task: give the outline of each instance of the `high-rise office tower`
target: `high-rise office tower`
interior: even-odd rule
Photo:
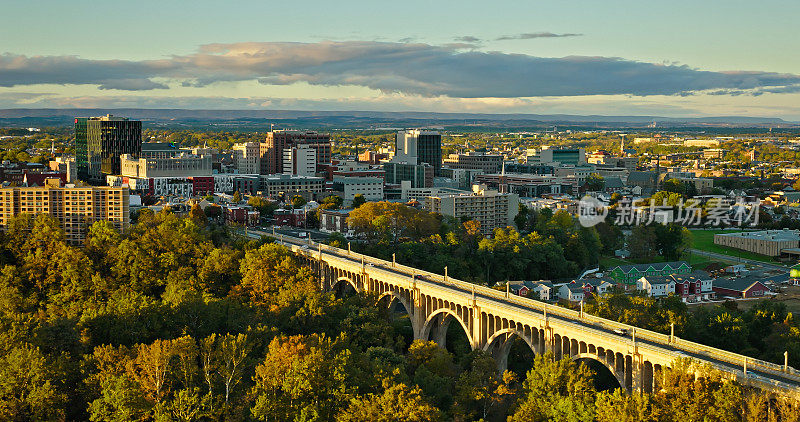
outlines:
[[[407,130],[397,132],[396,137],[394,162],[405,162],[409,164],[419,164],[426,163],[431,165],[434,169],[434,174],[438,176],[441,170],[442,162],[441,133],[433,131]]]
[[[288,148],[301,145],[309,145],[316,150],[316,164],[331,163],[331,143],[329,135],[315,132],[282,130],[268,132],[265,142],[261,143],[261,175],[284,173],[284,151]]]
[[[87,181],[98,184],[104,183],[106,175],[118,175],[121,171],[120,156],[125,153],[138,158],[141,152],[142,138],[142,122],[114,116],[109,114],[101,117],[75,118],[75,134],[76,138],[75,147],[78,178]]]

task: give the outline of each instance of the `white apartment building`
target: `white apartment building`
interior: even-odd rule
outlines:
[[[346,204],[351,204],[355,196],[359,194],[363,195],[367,201],[381,201],[384,197],[384,186],[383,179],[376,177],[335,177],[333,183],[333,190],[343,192],[344,196],[343,199]]]
[[[240,174],[259,174],[261,165],[260,153],[260,144],[256,142],[247,142],[233,145],[233,157],[234,163]]]
[[[495,229],[514,225],[514,217],[518,214],[519,195],[511,193],[500,193],[496,190],[488,190],[485,185],[474,185],[472,193],[442,196],[430,196],[425,199],[425,208],[429,211],[451,216],[458,218],[465,217],[480,222],[482,234],[491,235]]]
[[[183,153],[172,156],[157,158],[134,158],[129,154],[125,154],[121,155],[121,175],[125,177],[136,178],[162,178],[204,176],[211,176],[212,172],[211,156],[200,156]]]
[[[283,150],[283,174],[305,176],[316,176],[316,169],[317,149],[308,144],[301,144]]]

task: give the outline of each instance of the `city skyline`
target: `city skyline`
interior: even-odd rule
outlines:
[[[41,2],[41,7],[51,11],[32,21],[26,6],[19,2],[4,6],[7,20],[0,33],[0,108],[37,108],[42,107],[348,110],[627,115],[662,115],[667,117],[738,116],[778,117],[800,122],[800,59],[788,53],[800,45],[792,32],[791,17],[800,12],[800,5],[788,1],[770,0],[756,6],[742,2],[711,1],[698,5],[685,1],[657,5],[615,1],[603,3],[507,2],[489,5],[464,1],[458,5],[413,3],[372,5],[361,1],[337,5],[313,2],[300,13],[290,5],[241,2],[234,8],[217,8],[210,2],[195,2],[191,9],[145,1],[132,8],[114,1],[105,4]],[[116,9],[115,19],[102,19]]]

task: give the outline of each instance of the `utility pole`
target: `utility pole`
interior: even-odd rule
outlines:
[[[347,247],[348,245],[348,255],[352,254],[351,253],[351,244],[348,240]]]
[[[392,256],[392,267],[395,267],[396,265],[396,253],[393,253]]]
[[[674,321],[673,323],[672,321],[671,326],[670,343],[674,343]]]
[[[784,354],[784,371],[787,372],[788,372],[788,351],[785,351]]]
[[[444,268],[444,281],[447,282],[448,278],[448,268],[446,265]]]
[[[510,287],[510,283],[507,279],[506,285],[506,289],[505,296],[507,298],[509,297]]]

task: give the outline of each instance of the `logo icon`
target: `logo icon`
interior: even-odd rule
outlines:
[[[597,198],[586,195],[578,202],[578,215],[580,224],[585,227],[592,227],[605,220],[605,219],[608,214],[608,207],[606,203]]]

